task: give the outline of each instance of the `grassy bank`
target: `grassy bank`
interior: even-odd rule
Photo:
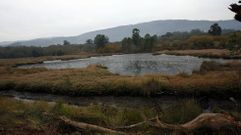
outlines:
[[[23,69],[11,67],[16,64],[27,63],[35,62],[36,59],[24,61],[15,60],[9,61],[5,60],[1,61],[0,70],[0,90],[11,90],[32,92],[39,93],[43,93],[58,94],[74,96],[103,96],[107,95],[120,96],[149,96],[172,95],[199,96],[212,96],[216,97],[231,96],[241,96],[240,80],[241,76],[240,69],[240,62],[221,65],[218,65],[214,63],[204,63],[200,72],[195,73],[191,75],[182,74],[174,76],[164,76],[160,74],[140,76],[122,76],[110,73],[104,66],[92,65],[83,69],[70,69],[52,70],[43,68]]]
[[[194,99],[181,101],[177,104],[170,105],[167,107],[154,107],[152,106],[144,108],[142,107],[132,108],[124,107],[124,108],[102,105],[77,106],[73,106],[59,102],[60,103],[50,102],[52,103],[41,101],[22,101],[16,100],[12,98],[0,97],[0,134],[21,134],[44,135],[49,134],[53,135],[62,134],[81,134],[85,135],[96,134],[106,134],[94,132],[90,130],[78,130],[56,119],[55,117],[64,116],[72,120],[98,125],[100,126],[114,129],[118,127],[132,124],[143,121],[146,119],[152,118],[158,115],[162,121],[169,123],[181,124],[191,120],[203,112],[198,103]],[[151,127],[147,125],[143,125],[130,130],[126,130],[125,132],[134,134],[145,135],[160,135],[169,134],[173,131],[162,129],[158,129]],[[217,131],[210,130],[205,128],[193,131],[194,134],[201,135],[204,133],[220,134],[235,134],[240,132],[234,127],[225,127]],[[234,111],[231,112],[218,107],[214,107],[212,112],[221,112],[225,111],[233,116],[238,120],[241,120],[241,116],[240,112]],[[53,114],[51,115],[45,115],[47,114]]]
[[[184,56],[186,55],[199,57],[208,58],[215,58],[232,59],[241,59],[241,52],[237,52],[234,54],[228,50],[226,49],[203,49],[199,50],[174,50],[170,51],[168,50],[164,51],[160,51],[153,54],[156,55],[165,54],[169,55]]]

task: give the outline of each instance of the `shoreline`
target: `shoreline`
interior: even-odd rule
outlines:
[[[153,55],[160,55],[164,54],[168,55],[183,56],[192,56],[202,58],[207,58],[228,59],[241,60],[241,54],[232,56],[228,50],[224,49],[202,49],[198,50],[167,50],[155,52],[154,51]]]

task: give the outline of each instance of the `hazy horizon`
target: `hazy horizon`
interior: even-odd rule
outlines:
[[[233,19],[233,13],[228,10],[228,6],[232,3],[238,2],[235,0],[214,0],[210,1],[206,0],[201,1],[197,0],[184,0],[186,1],[175,0],[171,1],[157,0],[142,1],[134,0],[130,1],[126,0],[119,1],[107,0],[100,1],[96,0],[83,1],[75,0],[44,0],[40,1],[34,0],[0,0],[0,12],[1,16],[0,21],[1,21],[0,26],[1,31],[0,36],[0,42],[5,41],[27,40],[37,38],[64,36],[72,36],[79,35],[86,32],[118,26],[160,20],[174,20],[178,19],[191,20],[229,20]]]

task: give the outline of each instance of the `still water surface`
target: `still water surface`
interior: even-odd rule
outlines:
[[[147,54],[136,54],[114,55],[110,56],[92,57],[84,59],[80,59],[64,61],[45,61],[45,62],[41,64],[25,65],[20,67],[25,68],[44,67],[50,69],[54,69],[77,68],[84,68],[88,66],[88,65],[97,64],[103,65],[107,67],[110,72],[122,75],[136,75],[151,74],[162,73],[160,74],[174,75],[179,73],[183,73],[192,74],[193,71],[199,71],[201,65],[203,61],[215,61],[220,63],[224,63],[228,60],[218,59],[214,59],[200,58],[189,56],[184,56],[162,55],[153,55],[149,53],[145,53]]]

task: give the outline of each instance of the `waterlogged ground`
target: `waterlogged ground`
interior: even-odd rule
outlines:
[[[55,95],[49,94],[31,93],[27,92],[5,91],[0,91],[0,97],[11,97],[17,100],[28,102],[39,101],[46,101],[51,103],[56,102],[60,102],[78,106],[100,105],[116,107],[124,107],[137,108],[148,107],[153,108],[157,107],[166,108],[170,106],[176,105],[180,103],[181,102],[188,100],[194,100],[194,98],[190,98],[171,96],[153,97],[149,98],[145,97],[121,97],[105,96],[97,97],[99,96],[87,97],[74,97]],[[221,99],[210,98],[204,97],[199,97],[201,98],[196,98],[195,100],[200,106],[204,113],[205,112],[209,112],[217,107],[220,108],[231,111],[231,110],[235,110],[239,108],[241,104],[241,100],[231,97],[229,97]]]
[[[213,61],[221,63],[223,63],[227,60],[219,59],[213,59],[201,58],[190,56],[182,56],[160,55],[154,55],[148,53],[144,54],[133,54],[117,55],[97,57],[92,57],[84,59],[71,60],[65,61],[45,61],[43,64],[25,65],[20,67],[26,68],[39,67],[43,67],[51,69],[55,69],[76,68],[84,68],[90,65],[97,64],[102,65],[107,67],[110,72],[122,75],[134,75],[153,74],[158,73],[170,75],[175,75],[181,73],[192,74],[193,71],[199,71],[200,69],[201,64],[205,61]]]

